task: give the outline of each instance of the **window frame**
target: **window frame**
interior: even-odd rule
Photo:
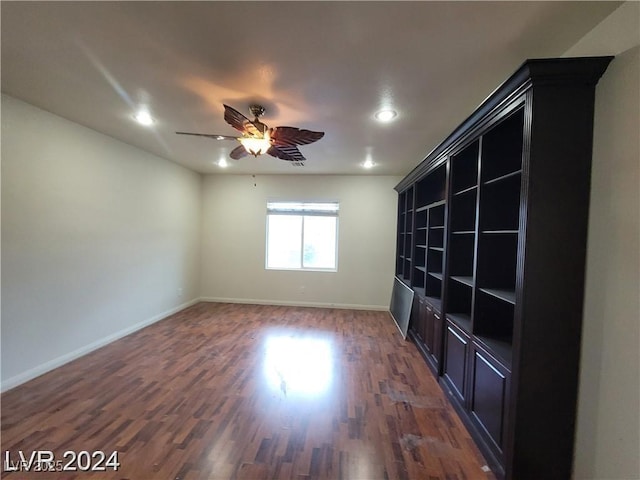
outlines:
[[[266,212],[265,263],[265,270],[278,271],[295,271],[318,272],[325,272],[334,273],[338,271],[339,220],[340,201],[334,200],[308,201],[292,200],[268,200]],[[269,267],[269,217],[272,216],[297,216],[302,217],[300,237],[300,268],[280,267]],[[330,268],[308,267],[304,267],[304,227],[305,217],[312,217],[310,216],[331,217],[335,217],[334,258],[334,267]],[[324,210],[312,207],[315,205],[335,205],[335,210]],[[274,206],[270,210],[270,205],[280,205],[280,208]],[[283,208],[287,205],[293,206],[291,209]],[[301,207],[296,210],[295,206]]]

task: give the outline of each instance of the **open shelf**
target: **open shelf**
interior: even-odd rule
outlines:
[[[426,270],[424,267],[416,266],[414,265],[413,269],[412,282],[411,286],[415,288],[425,288],[425,280]]]
[[[512,357],[512,345],[510,339],[505,339],[493,338],[480,335],[474,335],[475,338],[481,346],[491,353],[504,363],[507,368],[511,369]]]
[[[424,268],[425,267],[426,259],[426,253],[427,251],[425,247],[421,247],[416,245],[414,250],[413,257],[412,256],[413,260],[415,266]]]
[[[513,304],[515,304],[515,290],[502,289],[498,289],[480,288],[479,291],[486,293],[506,302]]]
[[[518,172],[517,174],[509,175],[499,182],[497,181],[483,185],[481,193],[480,214],[480,230],[483,231],[487,230],[491,231],[496,230],[517,230],[519,222],[521,179],[521,174]]]
[[[415,235],[413,239],[415,246],[416,247],[423,248],[427,249],[427,230],[423,229],[415,231]]]
[[[435,229],[437,230],[430,229],[428,235],[428,245],[430,249],[435,250],[444,251],[444,233],[443,229]]]
[[[473,276],[473,266],[475,250],[475,235],[452,235],[448,249],[449,263],[449,274],[455,276]]]
[[[513,333],[515,295],[509,291],[505,291],[497,289],[487,289],[479,288],[479,293],[476,297],[476,305],[474,310],[473,331],[474,335],[484,338],[484,343],[488,346],[495,345],[504,349],[511,346]],[[500,292],[500,296],[495,294]],[[512,297],[514,301],[510,301]]]
[[[454,194],[470,189],[478,184],[478,169],[479,141],[476,140],[451,157],[452,178],[451,182],[453,195]]]
[[[405,256],[406,258],[408,255],[408,259],[410,259],[411,251],[412,240],[412,236],[410,233],[406,233],[405,236],[405,244],[404,248]]]
[[[469,276],[451,276],[450,278],[455,281],[461,283],[470,287],[473,287],[474,285],[473,277]]]
[[[476,203],[477,193],[475,189],[459,195],[452,197],[451,214],[451,227],[453,231],[471,231],[476,229]]]
[[[409,284],[411,280],[412,272],[412,262],[411,260],[412,250],[415,240],[413,236],[414,200],[414,188],[410,187],[398,195],[398,219],[397,226],[398,230],[397,241],[396,270],[396,275],[405,282]],[[426,214],[418,214],[416,220],[416,226],[426,228]],[[426,245],[426,230],[421,233],[417,233],[416,238]]]
[[[431,203],[424,208],[433,209],[436,207],[444,207],[445,203],[446,205],[446,201],[447,200],[444,199]]]
[[[440,228],[430,228],[428,232],[428,245],[430,249],[444,251],[444,229]]]
[[[500,122],[489,131],[483,135],[482,142],[482,166],[481,177],[483,183],[501,178],[520,170],[522,166],[523,142],[524,114],[524,108],[519,108],[508,117]]]
[[[443,271],[443,251],[439,250],[430,250],[427,255],[427,271],[435,276],[441,276]]]
[[[485,230],[481,231],[482,234],[499,235],[510,235],[517,234],[520,232],[517,230]]]
[[[432,173],[416,183],[416,207],[419,208],[429,206],[435,203],[444,201],[446,193],[446,165],[444,164],[435,169]]]
[[[470,316],[466,314],[454,313],[447,313],[446,318],[467,333],[470,334],[471,330],[471,320]]]
[[[426,296],[440,299],[442,298],[443,284],[443,278],[442,274],[434,272],[427,272],[425,280],[426,281],[425,292]]]
[[[430,229],[437,228],[443,228],[444,226],[445,205],[444,202],[439,202],[429,208],[429,216],[428,225]]]
[[[476,192],[477,190],[477,185],[473,185],[471,186],[466,188],[462,190],[454,192],[453,195],[456,196],[457,196],[469,193]]]
[[[484,185],[489,185],[507,180],[508,180],[512,177],[515,177],[520,175],[521,174],[521,170],[519,169],[515,171],[501,176],[484,182]]]
[[[468,283],[464,283],[457,281],[450,277],[447,283],[447,293],[445,309],[447,313],[454,313],[466,315],[471,318],[473,292],[473,288],[470,287]]]
[[[439,313],[442,309],[442,303],[440,298],[432,296],[426,295],[425,298],[427,302],[429,302]]]
[[[411,258],[404,257],[403,262],[403,270],[402,278],[408,283],[410,282],[411,270]]]
[[[479,238],[477,270],[477,284],[480,290],[501,300],[511,303],[515,303],[515,291],[517,267],[518,232],[506,234],[481,234]]]
[[[431,298],[436,298],[441,301],[443,288],[442,275],[444,263],[445,241],[445,222],[446,202],[444,200],[431,203],[427,208],[427,233],[426,244],[427,244],[426,257],[425,294]],[[446,169],[443,167],[442,172],[446,173]]]

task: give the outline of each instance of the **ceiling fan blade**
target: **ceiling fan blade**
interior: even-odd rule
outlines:
[[[270,137],[273,143],[278,146],[290,146],[310,144],[320,139],[324,136],[324,132],[316,132],[304,129],[295,128],[295,127],[282,126],[271,129],[270,133]]]
[[[293,146],[280,146],[272,145],[266,153],[274,157],[284,160],[295,162],[303,162],[306,160],[297,147]]]
[[[230,157],[235,160],[239,160],[245,156],[249,154],[248,153],[243,145],[239,145],[230,152]]]
[[[223,135],[211,134],[194,133],[186,132],[175,132],[176,134],[183,135],[200,136],[210,138],[217,140],[237,140],[238,138],[239,137]]]
[[[257,125],[242,114],[228,105],[224,104],[223,105],[225,109],[224,119],[227,123],[244,134],[261,137],[264,133]]]

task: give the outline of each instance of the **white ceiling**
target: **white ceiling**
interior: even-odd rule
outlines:
[[[369,156],[376,164],[370,174],[405,175],[527,58],[558,57],[618,6],[619,2],[67,2],[1,2],[2,91],[63,117],[203,173],[290,173],[363,174],[362,162]],[[322,140],[299,148],[308,160],[303,168],[265,155],[233,162],[227,155],[238,143],[175,135],[175,130],[233,135],[237,132],[223,121],[223,102],[249,116],[248,106],[257,101],[268,109],[262,121],[270,126],[286,125],[327,132]],[[140,127],[131,117],[138,105],[147,105],[158,122],[151,128]],[[399,112],[395,122],[382,125],[373,120],[374,111],[387,104]],[[230,166],[223,170],[215,164],[222,157],[227,157]]]

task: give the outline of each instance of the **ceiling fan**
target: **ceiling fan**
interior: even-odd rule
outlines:
[[[271,128],[259,121],[259,117],[265,113],[265,107],[258,105],[252,105],[248,108],[254,117],[252,121],[230,106],[224,104],[224,120],[233,127],[242,133],[240,137],[224,135],[183,132],[176,132],[176,134],[207,137],[217,140],[237,140],[242,144],[230,151],[230,158],[237,160],[249,154],[255,157],[265,153],[277,158],[291,162],[295,165],[304,165],[305,158],[296,146],[312,143],[324,137],[324,132],[316,132],[294,127],[282,126]]]

